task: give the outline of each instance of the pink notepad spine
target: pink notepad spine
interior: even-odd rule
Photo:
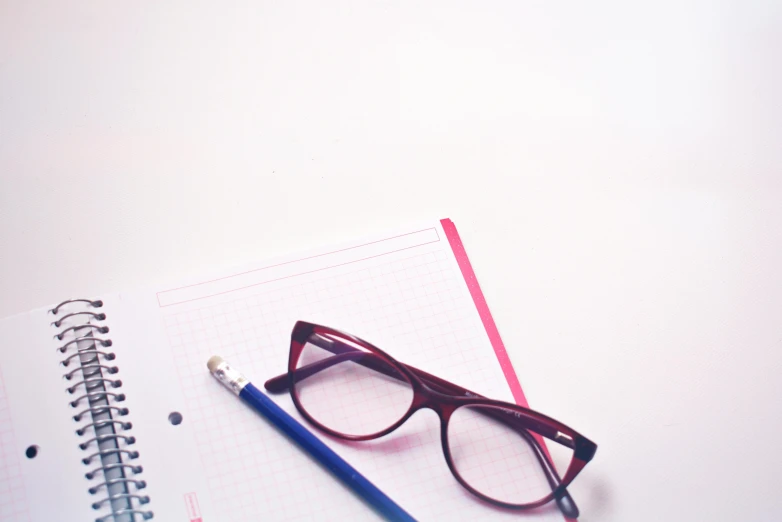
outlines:
[[[462,242],[455,226],[450,219],[442,219],[441,224],[469,290],[475,305],[491,343],[516,403],[524,407],[529,407],[528,403],[499,333],[472,267]]]
[[[492,316],[455,225],[450,219],[442,219],[441,224],[445,233],[483,324],[499,362],[514,399],[518,405],[529,408],[528,403]],[[578,522],[573,519],[562,517],[568,522]],[[544,442],[543,446],[548,455],[548,450]]]

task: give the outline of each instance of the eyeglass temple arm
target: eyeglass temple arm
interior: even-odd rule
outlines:
[[[296,369],[294,373],[294,378],[297,382],[344,361],[351,360],[390,377],[401,380],[397,371],[382,359],[367,352],[363,352],[339,341],[319,336],[312,336],[308,341],[323,349],[335,354],[335,357],[324,359]],[[424,371],[403,363],[399,363],[413,373],[434,390],[444,394],[480,398],[485,397]],[[510,417],[499,413],[498,419],[504,423],[516,427],[527,429],[531,427],[537,432],[550,439],[571,448],[575,447],[574,441],[557,438],[557,430],[545,424],[538,423],[531,419],[522,420],[515,417]],[[287,391],[289,387],[288,373],[284,373],[266,381],[264,386],[270,393],[281,393]]]
[[[380,358],[371,353],[363,352],[341,342],[319,336],[312,336],[308,341],[336,355],[295,369],[293,376],[297,382],[337,364],[350,360],[391,377],[401,380],[397,370]],[[530,427],[542,435],[568,447],[574,447],[574,440],[557,440],[557,431],[548,426],[529,419],[522,420],[499,411],[487,411],[480,412],[510,427],[520,434],[533,449],[553,492],[561,485],[561,479],[541,445],[528,431]],[[480,398],[484,397],[452,383],[411,366],[404,364],[407,369],[416,375],[435,391],[446,394]],[[556,502],[565,516],[575,519],[579,516],[579,511],[568,490],[564,489],[556,495]],[[270,393],[279,393],[287,391],[289,387],[288,373],[272,378],[265,382],[264,386]]]
[[[335,357],[324,359],[296,369],[293,376],[297,382],[337,364],[350,360],[388,376],[396,379],[401,380],[397,370],[382,359],[370,353],[361,351],[339,341],[318,336],[312,336],[309,342],[323,349],[335,354]],[[444,394],[480,398],[485,397],[424,371],[403,363],[399,363],[413,373],[434,390]],[[575,447],[574,441],[557,438],[557,430],[545,424],[538,423],[531,419],[519,419],[498,412],[497,420],[513,427],[527,429],[531,428],[547,438],[571,448]],[[270,393],[282,393],[289,389],[288,373],[270,379],[265,382],[264,386]]]

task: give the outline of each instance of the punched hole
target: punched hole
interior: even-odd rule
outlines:
[[[177,412],[173,412],[169,414],[168,419],[171,424],[176,426],[182,423],[183,417],[181,413]]]
[[[28,459],[32,459],[36,457],[38,455],[39,449],[40,449],[38,445],[31,445],[26,449],[25,454]]]

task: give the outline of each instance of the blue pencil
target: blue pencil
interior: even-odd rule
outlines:
[[[212,356],[207,363],[209,370],[218,380],[286,434],[344,483],[367,502],[388,520],[394,521],[415,522],[415,519],[303,426],[256,387],[238,371],[232,367],[219,356]]]

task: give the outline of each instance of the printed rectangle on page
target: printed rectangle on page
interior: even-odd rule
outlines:
[[[189,522],[202,522],[201,511],[198,502],[196,493],[192,492],[184,495],[185,504]]]

